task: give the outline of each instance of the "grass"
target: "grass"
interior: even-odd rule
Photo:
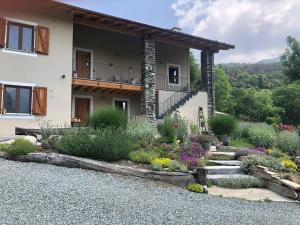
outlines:
[[[241,138],[243,139],[233,140],[232,140],[230,145],[233,147],[239,148],[246,147],[253,147],[255,146],[250,143],[249,142],[247,139]]]

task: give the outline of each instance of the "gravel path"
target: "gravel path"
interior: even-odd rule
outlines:
[[[292,203],[267,202],[251,202],[235,199],[228,199],[201,194],[194,194],[183,189],[172,186],[139,179],[76,169],[71,169],[40,164],[22,163],[0,160],[0,225],[19,225],[26,224],[30,225],[41,224],[45,225],[60,224],[74,224],[78,225],[93,224],[109,225],[128,224],[150,225],[157,224],[224,224],[228,225],[239,224],[281,224],[300,224],[300,205]]]

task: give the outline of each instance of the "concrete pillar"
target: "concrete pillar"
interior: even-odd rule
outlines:
[[[151,121],[155,121],[156,119],[156,90],[155,92],[156,86],[156,61],[155,44],[155,40],[150,36],[145,36],[142,40],[142,55],[141,60],[142,58],[141,65],[142,90],[141,101],[141,112],[145,117]]]
[[[208,98],[208,114],[209,116],[213,116],[215,112],[215,90],[214,83],[215,79],[214,62],[214,52],[210,50],[204,50],[202,51],[201,52],[201,85],[200,89],[201,89],[207,92]]]

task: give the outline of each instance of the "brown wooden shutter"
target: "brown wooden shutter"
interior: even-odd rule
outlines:
[[[6,20],[4,18],[0,18],[0,48],[4,48],[5,46],[5,36],[6,24]]]
[[[44,55],[48,55],[49,53],[49,29],[45,27],[37,26],[36,29],[36,39],[35,48],[36,53],[42,54]]]
[[[34,87],[33,90],[33,107],[32,112],[34,115],[45,116],[46,116],[47,112],[47,88],[43,87]]]
[[[3,100],[3,84],[0,83],[0,114],[4,113],[3,112],[3,108],[2,104]]]

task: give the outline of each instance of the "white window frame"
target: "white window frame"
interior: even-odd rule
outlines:
[[[90,99],[90,115],[92,115],[94,108],[94,99],[92,95],[81,95],[75,94],[73,95],[72,96],[72,118],[75,118],[75,102],[76,98]]]
[[[33,48],[33,52],[25,52],[18,50],[8,49],[7,46],[8,27],[8,22],[13,22],[27,25],[32,26],[34,27],[33,34],[33,43],[35,46],[36,37],[36,28],[38,25],[38,23],[30,22],[31,21],[22,20],[14,18],[8,17],[4,17],[5,21],[6,19],[5,30],[5,47],[2,49],[0,51],[4,53],[7,53],[21,55],[25,56],[38,57],[38,53],[37,55],[35,51],[35,47],[34,45]]]
[[[112,104],[114,108],[116,107],[115,102],[118,101],[126,101],[128,104],[128,115],[127,116],[129,120],[130,118],[131,111],[130,108],[131,108],[130,99],[128,98],[123,98],[116,97],[114,98],[113,99],[113,100]]]
[[[171,86],[180,86],[181,84],[180,80],[181,74],[181,66],[178,64],[167,63],[167,71],[168,85]],[[169,74],[169,67],[178,67],[178,74],[179,72],[178,77],[178,84],[174,83],[170,83]]]
[[[91,53],[91,60],[90,71],[90,75],[89,79],[91,79],[91,80],[95,79],[94,74],[94,50],[90,49],[75,47],[73,49],[73,56],[74,60],[73,65],[73,71],[76,71],[77,74],[76,67],[76,63],[77,57],[76,59],[77,55],[76,52],[78,51],[82,51]]]
[[[30,87],[32,90],[31,99],[31,103],[30,110],[31,108],[31,113],[12,113],[0,114],[0,118],[9,119],[33,119],[34,117],[32,113],[33,103],[33,89],[38,85],[31,83],[27,83],[8,81],[4,81],[0,80],[0,82],[3,86],[4,87],[5,85],[9,85],[21,87]],[[2,96],[0,96],[2,100],[1,103],[0,109],[3,105],[4,107],[4,91],[2,91]]]

